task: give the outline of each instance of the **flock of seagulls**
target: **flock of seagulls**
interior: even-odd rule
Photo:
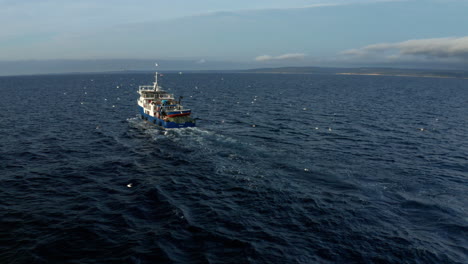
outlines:
[[[257,99],[257,96],[254,96],[253,100],[251,101],[251,105],[252,104],[256,103]],[[128,188],[132,188],[133,187],[133,183],[131,182],[126,185]],[[426,131],[426,129],[421,127],[417,129],[422,132]],[[307,168],[303,168],[304,172],[309,172],[309,169]],[[258,126],[256,124],[253,124],[250,126],[254,128]],[[306,111],[309,109],[305,107],[301,110]],[[328,131],[332,131],[332,127],[328,127]],[[315,130],[319,130],[319,127],[314,127]],[[118,85],[117,84],[116,89],[118,89],[121,87]],[[193,87],[197,90],[199,89],[198,86]],[[106,98],[103,100],[107,102],[109,100]],[[225,123],[225,120],[221,120],[221,123]],[[121,98],[117,97],[117,100],[120,101],[120,99]],[[97,125],[96,129],[100,129],[99,125],[98,127]],[[87,91],[85,91],[84,94],[87,95]],[[240,104],[240,101],[237,101],[237,104]],[[82,106],[84,103],[84,102],[80,102]],[[111,106],[114,108],[117,106],[113,105]],[[65,93],[64,91],[64,95],[67,95],[66,91]],[[83,87],[83,89],[86,89],[86,87]],[[213,99],[214,102],[217,99]],[[190,97],[192,98],[193,96],[191,95]],[[249,115],[249,113],[246,114]],[[435,120],[438,121],[438,119]],[[90,80],[93,81],[95,80]],[[166,131],[165,134],[167,133]]]
[[[252,99],[251,104],[253,104],[257,102],[257,97],[259,96],[254,96],[253,101]],[[421,127],[422,128],[418,128],[419,131],[422,132],[426,131],[426,129]],[[256,124],[253,124],[250,126],[254,128],[258,126]],[[306,111],[309,109],[305,107],[301,109],[304,111]],[[327,131],[333,131],[331,127],[328,127]],[[119,89],[121,85],[117,85],[115,89]],[[200,88],[197,86],[193,87],[197,90]],[[84,91],[84,95],[88,95],[87,91]],[[314,129],[319,131],[319,127],[315,127]],[[117,96],[116,100],[120,101],[120,98],[118,97]],[[82,101],[80,104],[83,105],[86,103]],[[85,86],[82,88],[85,90],[88,88]],[[107,102],[109,100],[106,98],[103,100]],[[114,108],[116,107],[115,103],[113,106],[112,104],[112,108]],[[222,120],[221,123],[225,123],[225,120]],[[240,104],[240,100],[235,103]],[[62,94],[67,95],[66,91]],[[128,187],[130,188],[131,186],[131,182]],[[94,80],[92,79],[89,81],[93,82]],[[214,101],[216,101],[216,99],[211,99]],[[247,113],[247,115],[250,115],[250,113]],[[192,98],[193,96],[191,95],[190,97]],[[224,80],[222,77],[221,80]],[[435,120],[438,121],[438,119]]]

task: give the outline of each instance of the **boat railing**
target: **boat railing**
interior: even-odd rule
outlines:
[[[141,85],[140,87],[139,85],[139,90],[142,91],[147,91],[154,90],[154,86],[150,85]]]
[[[172,95],[160,95],[158,96],[157,94],[156,98],[164,100],[173,100],[174,98],[174,96]]]
[[[179,105],[169,105],[167,106],[163,106],[161,107],[165,110],[184,110],[183,106]]]

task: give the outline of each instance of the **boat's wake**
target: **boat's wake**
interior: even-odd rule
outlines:
[[[207,145],[217,144],[220,143],[224,145],[233,145],[240,144],[237,140],[229,137],[218,134],[212,131],[210,131],[196,127],[192,127],[171,129],[165,129],[154,125],[144,121],[137,117],[132,118],[128,118],[127,120],[131,127],[135,128],[150,136],[153,140],[157,141],[164,140],[168,140],[177,144],[184,147],[190,146],[195,147],[201,147]]]
[[[212,164],[214,171],[218,174],[225,176],[229,176],[245,180],[246,179],[262,175],[258,178],[263,178],[265,167],[263,170],[259,158],[264,157],[269,154],[254,146],[234,138],[223,135],[216,132],[195,127],[172,129],[162,129],[144,121],[137,117],[127,119],[131,127],[136,129],[148,136],[154,141],[158,143],[158,148],[161,152],[173,156],[176,152],[178,157],[193,162],[208,162]]]
[[[279,191],[285,188],[288,189],[294,188],[297,192],[300,186],[292,187],[290,182],[286,181],[280,176],[286,174],[298,177],[298,174],[307,174],[309,177],[309,169],[304,169],[307,165],[299,163],[293,155],[285,155],[285,153],[280,151],[274,151],[261,145],[244,142],[241,137],[239,139],[223,135],[222,132],[212,131],[197,127],[173,129],[161,129],[138,118],[132,118],[127,120],[135,128],[149,137],[155,143],[153,147],[157,148],[162,157],[171,157],[179,161],[187,162],[187,164],[202,164],[211,168],[212,173],[211,177],[227,177],[240,182],[244,188],[251,190],[267,189],[271,191],[275,190]]]

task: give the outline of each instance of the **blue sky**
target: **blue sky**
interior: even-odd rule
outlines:
[[[295,66],[404,65],[451,65],[455,67],[468,64],[468,0],[380,0],[331,0],[327,1],[281,0],[173,0],[169,1],[155,0],[74,1],[70,0],[0,0],[0,61],[67,59],[189,59],[200,65],[209,61],[233,61],[259,66]]]

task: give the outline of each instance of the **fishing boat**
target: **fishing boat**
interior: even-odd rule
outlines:
[[[155,82],[151,85],[140,85],[138,92],[140,96],[138,100],[138,105],[140,113],[142,119],[154,124],[163,128],[176,128],[195,127],[195,120],[190,117],[192,111],[183,107],[181,103],[182,97],[179,97],[177,101],[173,95],[163,90],[161,86],[158,83],[158,72],[155,73]]]

